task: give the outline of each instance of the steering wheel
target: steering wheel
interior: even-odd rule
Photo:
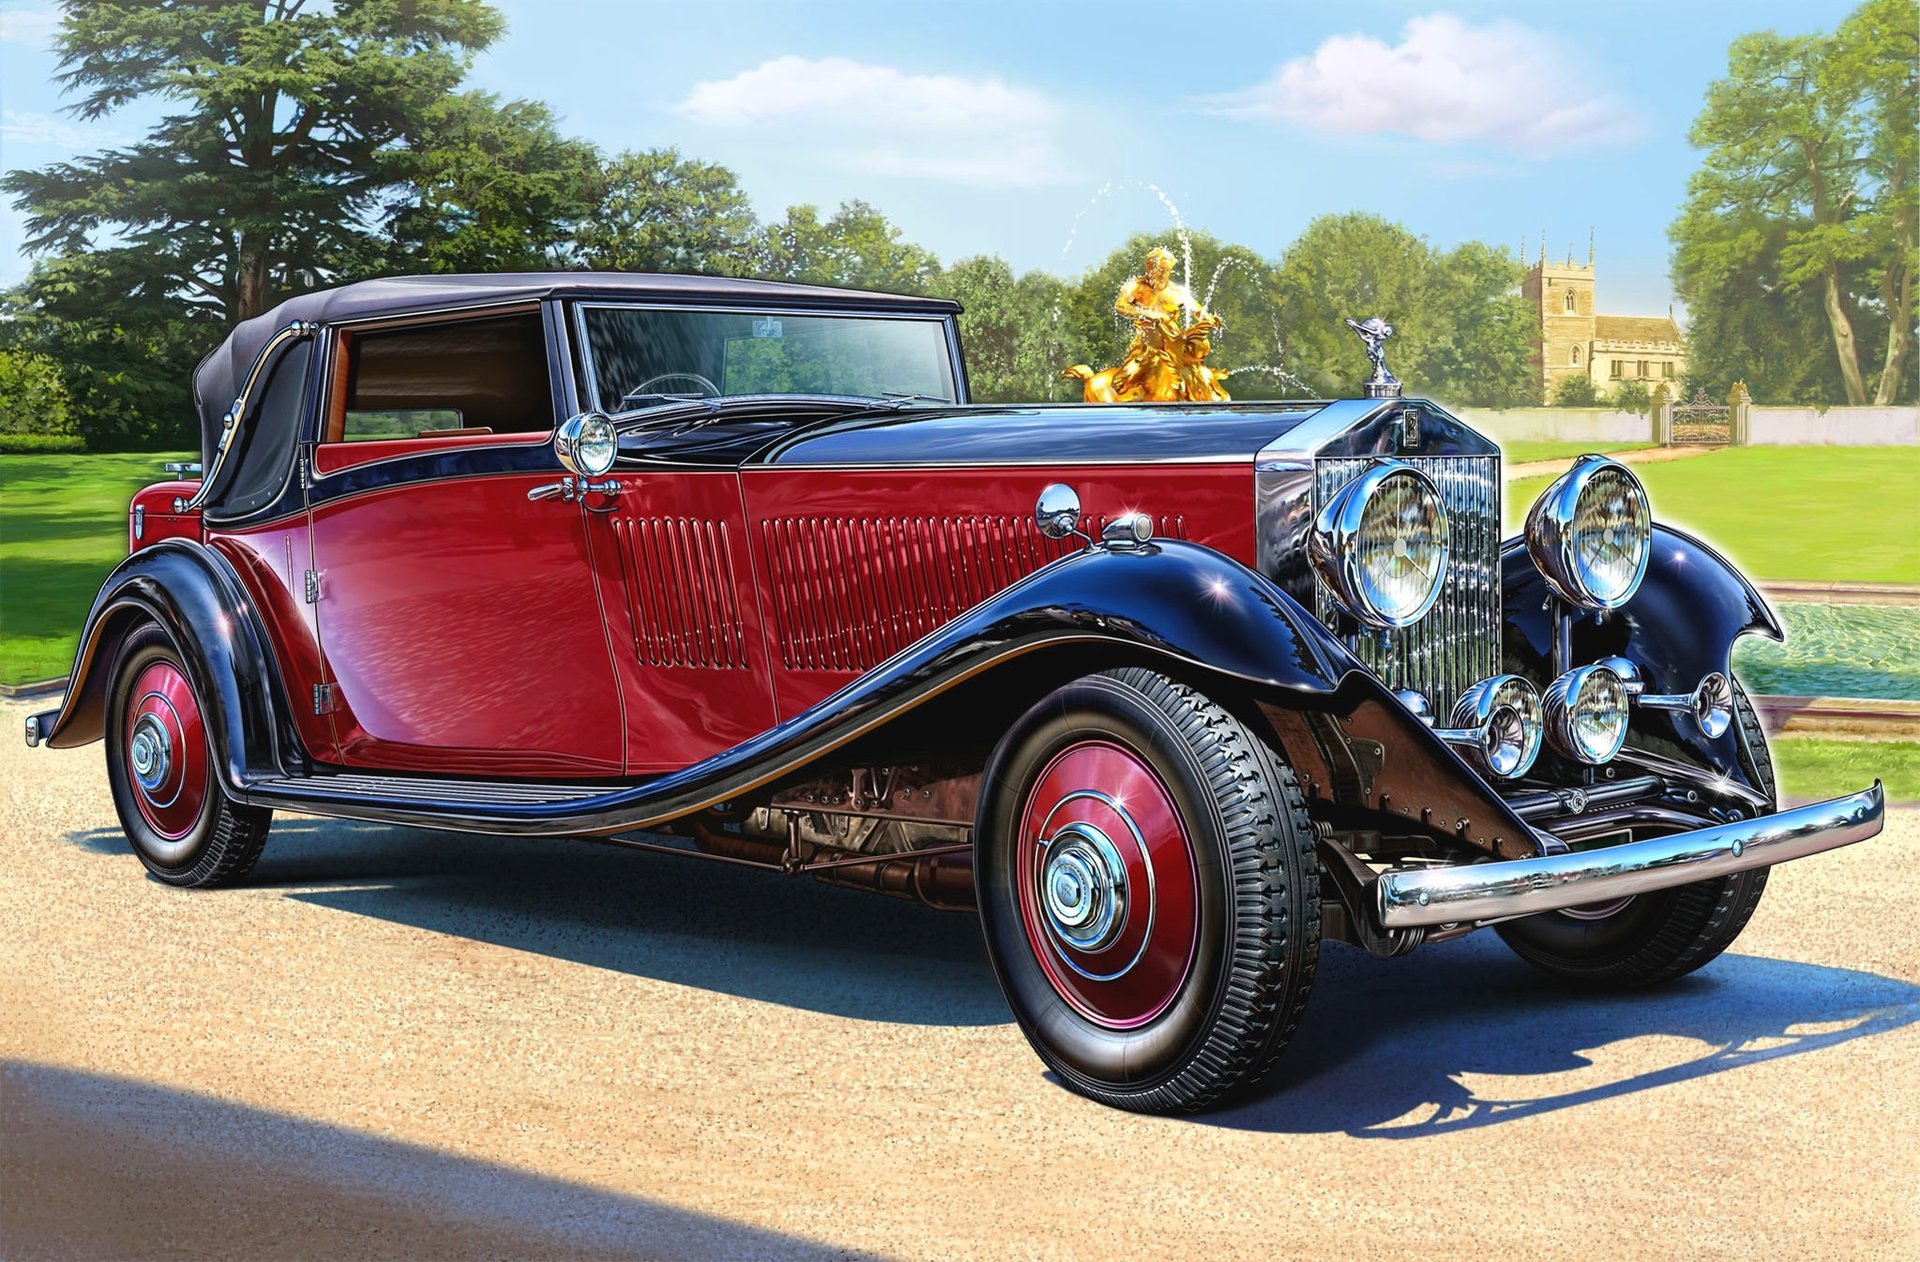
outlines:
[[[697,373],[689,372],[668,372],[650,378],[627,392],[626,397],[630,398],[637,395],[644,395],[651,392],[651,387],[663,382],[675,380],[689,380],[697,383],[702,387],[704,395],[717,397],[722,394],[721,389],[709,379]]]

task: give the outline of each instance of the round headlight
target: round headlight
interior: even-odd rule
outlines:
[[[1567,757],[1586,764],[1599,765],[1614,759],[1624,743],[1628,727],[1629,699],[1626,684],[1614,670],[1600,663],[1571,670],[1554,681],[1546,692],[1543,705],[1546,737],[1556,750]]]
[[[1465,747],[1486,770],[1502,778],[1522,776],[1533,765],[1542,743],[1542,711],[1539,694],[1530,682],[1516,675],[1501,675],[1485,679],[1469,688],[1456,703],[1452,716],[1453,730],[1439,734],[1452,743]]]
[[[1585,455],[1547,489],[1528,513],[1526,538],[1535,564],[1557,595],[1577,606],[1598,610],[1618,608],[1632,598],[1646,571],[1651,545],[1651,516],[1645,489],[1627,467],[1599,455]]]
[[[598,412],[585,412],[570,418],[556,432],[554,446],[561,463],[575,475],[590,478],[598,477],[608,472],[615,462],[618,450],[616,431],[611,421]]]
[[[1381,460],[1339,489],[1321,512],[1309,540],[1309,554],[1316,571],[1342,606],[1364,624],[1382,629],[1408,626],[1425,615],[1439,595],[1450,555],[1448,521],[1441,499],[1430,479],[1402,461]]]

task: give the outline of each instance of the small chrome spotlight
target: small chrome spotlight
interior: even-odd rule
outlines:
[[[1642,694],[1637,699],[1640,705],[1647,708],[1680,711],[1690,714],[1701,732],[1710,739],[1717,739],[1727,731],[1731,723],[1733,701],[1731,680],[1722,672],[1713,672],[1703,677],[1694,691],[1686,694]]]
[[[1597,663],[1571,670],[1554,681],[1543,697],[1545,734],[1548,742],[1563,756],[1595,766],[1613,760],[1624,744],[1628,727],[1630,696],[1624,679],[1605,663]]]
[[[1483,770],[1502,779],[1524,775],[1536,761],[1543,739],[1542,710],[1539,693],[1529,681],[1516,675],[1500,675],[1483,680],[1469,688],[1454,706],[1451,729],[1436,729],[1436,735],[1468,754]]]

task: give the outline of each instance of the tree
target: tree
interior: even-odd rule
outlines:
[[[59,366],[73,424],[91,451],[198,447],[200,436],[191,397],[191,377],[198,362],[222,332],[206,315],[185,308],[150,279],[149,262],[130,249],[112,249],[39,260],[22,284],[5,296],[5,319],[0,319],[0,343],[10,350],[41,355]]]
[[[754,254],[753,273],[765,278],[895,292],[925,293],[940,274],[939,260],[929,251],[904,239],[901,230],[867,202],[856,199],[843,202],[830,219],[822,223],[817,208],[809,204],[789,207],[784,218],[764,227]]]
[[[473,91],[446,97],[430,106],[410,129],[409,146],[384,157],[387,177],[397,189],[386,204],[387,239],[374,247],[378,265],[361,264],[342,269],[352,276],[381,272],[458,272],[500,270],[541,270],[570,262],[572,237],[593,207],[602,183],[598,151],[590,143],[561,136],[548,106],[519,99],[502,104],[493,94]]]
[[[77,433],[70,412],[70,402],[56,362],[47,356],[33,351],[0,349],[0,435],[73,435]]]
[[[1533,310],[1517,291],[1525,269],[1504,248],[1468,241],[1435,260],[1426,302],[1442,317],[1429,363],[1432,380],[1421,382],[1421,391],[1475,406],[1502,408],[1530,404],[1537,398],[1537,383],[1531,360],[1536,329]]]
[[[959,321],[972,397],[982,402],[1033,402],[1072,397],[1058,377],[1066,363],[1067,330],[1063,322],[1066,285],[1055,277],[1035,270],[1015,280],[1008,263],[994,256],[976,256],[950,265],[932,288],[933,294],[959,301],[963,308]]]
[[[1710,333],[1706,347],[1751,349],[1754,333],[1715,308],[1780,292],[1787,298],[1767,321],[1763,342],[1795,333],[1807,322],[1788,307],[1815,304],[1845,401],[1887,403],[1913,390],[1907,368],[1914,336],[1913,284],[1916,270],[1915,155],[1920,123],[1920,47],[1911,0],[1868,0],[1832,35],[1783,37],[1770,32],[1742,36],[1731,45],[1727,76],[1713,83],[1690,137],[1706,153],[1674,228],[1676,287]],[[1800,362],[1809,348],[1799,347],[1789,358]],[[1787,374],[1805,380],[1804,366]]]
[[[1603,400],[1589,377],[1582,375],[1563,378],[1555,386],[1551,401],[1555,406],[1578,407],[1590,407],[1599,405]]]
[[[1362,345],[1343,322],[1378,315],[1395,327],[1388,349],[1390,367],[1414,392],[1447,395],[1473,404],[1501,406],[1530,401],[1533,389],[1529,360],[1533,330],[1531,313],[1516,292],[1522,269],[1505,250],[1471,241],[1443,255],[1403,227],[1370,214],[1357,212],[1316,218],[1288,249],[1274,277],[1281,321],[1300,372],[1328,395],[1357,395],[1368,371]]]
[[[1615,387],[1606,401],[1619,411],[1646,414],[1651,407],[1651,390],[1644,381],[1634,380],[1626,380]]]
[[[758,228],[756,217],[732,170],[720,165],[683,158],[675,148],[622,153],[604,167],[601,201],[580,226],[576,239],[582,263],[595,269],[739,276],[750,271]]]
[[[297,0],[179,0],[165,6],[126,0],[68,0],[58,42],[64,88],[79,95],[69,111],[90,122],[138,100],[175,107],[138,142],[35,171],[11,171],[0,184],[27,215],[28,248],[69,255],[104,237],[134,252],[121,262],[228,323],[259,314],[283,292],[308,288],[333,276],[340,261],[361,256],[367,218],[390,175],[383,158],[461,81],[472,56],[502,31],[501,18],[480,0],[337,0],[324,7]]]

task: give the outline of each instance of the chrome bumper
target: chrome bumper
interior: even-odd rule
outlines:
[[[1862,841],[1879,834],[1883,827],[1884,791],[1878,779],[1871,788],[1850,795],[1773,814],[1659,838],[1582,851],[1483,864],[1391,870],[1376,882],[1378,919],[1388,929],[1489,921],[1601,902],[1772,865]]]

